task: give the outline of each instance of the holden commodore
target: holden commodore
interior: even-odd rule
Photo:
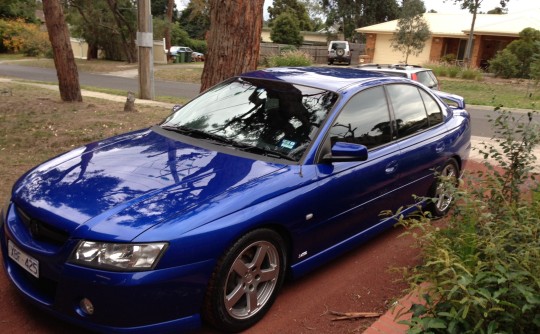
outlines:
[[[158,125],[86,145],[52,159],[30,170],[15,183],[0,220],[0,235],[3,265],[11,282],[30,301],[61,318],[90,329],[103,332],[164,332],[196,330],[203,322],[229,333],[244,330],[260,320],[271,306],[286,276],[297,278],[358,245],[395,223],[395,217],[380,215],[381,211],[404,209],[399,213],[408,214],[422,206],[436,215],[444,215],[452,204],[452,193],[436,175],[444,175],[457,180],[470,152],[470,120],[462,99],[452,95],[460,107],[448,107],[435,92],[414,81],[351,68],[310,68],[267,69],[250,72],[220,83],[182,107],[175,107],[172,114]]]

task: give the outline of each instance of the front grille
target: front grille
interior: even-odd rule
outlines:
[[[67,241],[69,237],[68,233],[50,225],[40,220],[34,218],[30,216],[20,208],[16,206],[16,211],[23,224],[28,228],[29,232],[35,240],[47,242],[57,245],[62,245]]]

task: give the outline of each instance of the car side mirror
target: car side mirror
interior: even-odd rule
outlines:
[[[366,146],[359,144],[350,143],[342,142],[336,142],[332,147],[330,153],[326,154],[323,158],[323,162],[342,162],[363,161],[367,160],[368,156],[368,150]]]

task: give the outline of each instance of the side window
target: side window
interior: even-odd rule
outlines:
[[[332,146],[335,142],[345,142],[361,144],[367,147],[368,149],[390,142],[392,134],[387,102],[383,87],[376,87],[361,92],[350,99],[343,109],[336,122],[329,131]]]
[[[420,90],[421,95],[427,112],[428,118],[429,126],[433,126],[439,124],[443,122],[443,117],[442,112],[438,103],[428,93],[423,90]]]
[[[387,85],[388,91],[395,115],[396,121],[398,138],[402,138],[428,128],[429,126],[427,114],[418,88],[412,85],[400,84]]]

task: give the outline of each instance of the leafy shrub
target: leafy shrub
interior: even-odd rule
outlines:
[[[448,70],[446,66],[440,66],[442,67],[438,67],[436,72],[435,72],[437,76],[441,76],[443,77],[448,76]]]
[[[518,73],[519,61],[517,57],[513,53],[506,49],[502,50],[504,51],[499,51],[493,59],[489,60],[489,70],[498,76],[505,78],[510,78],[515,77]]]
[[[441,61],[445,63],[452,64],[455,62],[456,58],[455,54],[447,54],[441,57]]]
[[[456,78],[459,73],[461,72],[461,68],[457,66],[448,66],[448,76],[451,78]]]
[[[284,53],[297,51],[299,49],[296,46],[292,45],[286,45],[281,47],[280,48],[280,53],[282,54]]]
[[[1,44],[3,49],[9,52],[16,53],[22,53],[28,56],[33,56],[46,55],[51,53],[51,48],[47,33],[40,30],[38,25],[24,22],[24,20],[19,19],[7,21],[5,20],[0,20],[0,36],[2,36]]]
[[[483,76],[482,72],[477,69],[471,69],[463,69],[461,72],[461,76],[463,79],[472,80],[480,80],[484,77]]]
[[[428,64],[423,64],[423,67],[430,68],[436,76],[441,77],[447,76],[447,68],[446,64],[432,63],[426,63]]]
[[[271,67],[298,66],[309,66],[313,64],[313,60],[311,56],[305,52],[299,51],[291,51],[289,52],[285,52],[280,55],[272,56],[268,58],[268,66]]]
[[[487,173],[480,172],[467,178],[465,191],[456,192],[457,203],[446,227],[441,228],[431,223],[428,214],[420,214],[413,219],[401,222],[417,239],[423,251],[424,265],[415,269],[411,279],[413,286],[424,281],[431,284],[422,304],[413,304],[409,311],[413,314],[411,320],[403,322],[409,325],[409,333],[540,333],[540,197],[538,193],[538,183],[530,180],[535,157],[531,150],[540,142],[538,127],[532,124],[530,113],[528,121],[516,120],[511,113],[502,111],[493,122],[500,149],[487,144],[479,151],[486,158],[494,159],[498,164],[498,168],[486,161]]]

